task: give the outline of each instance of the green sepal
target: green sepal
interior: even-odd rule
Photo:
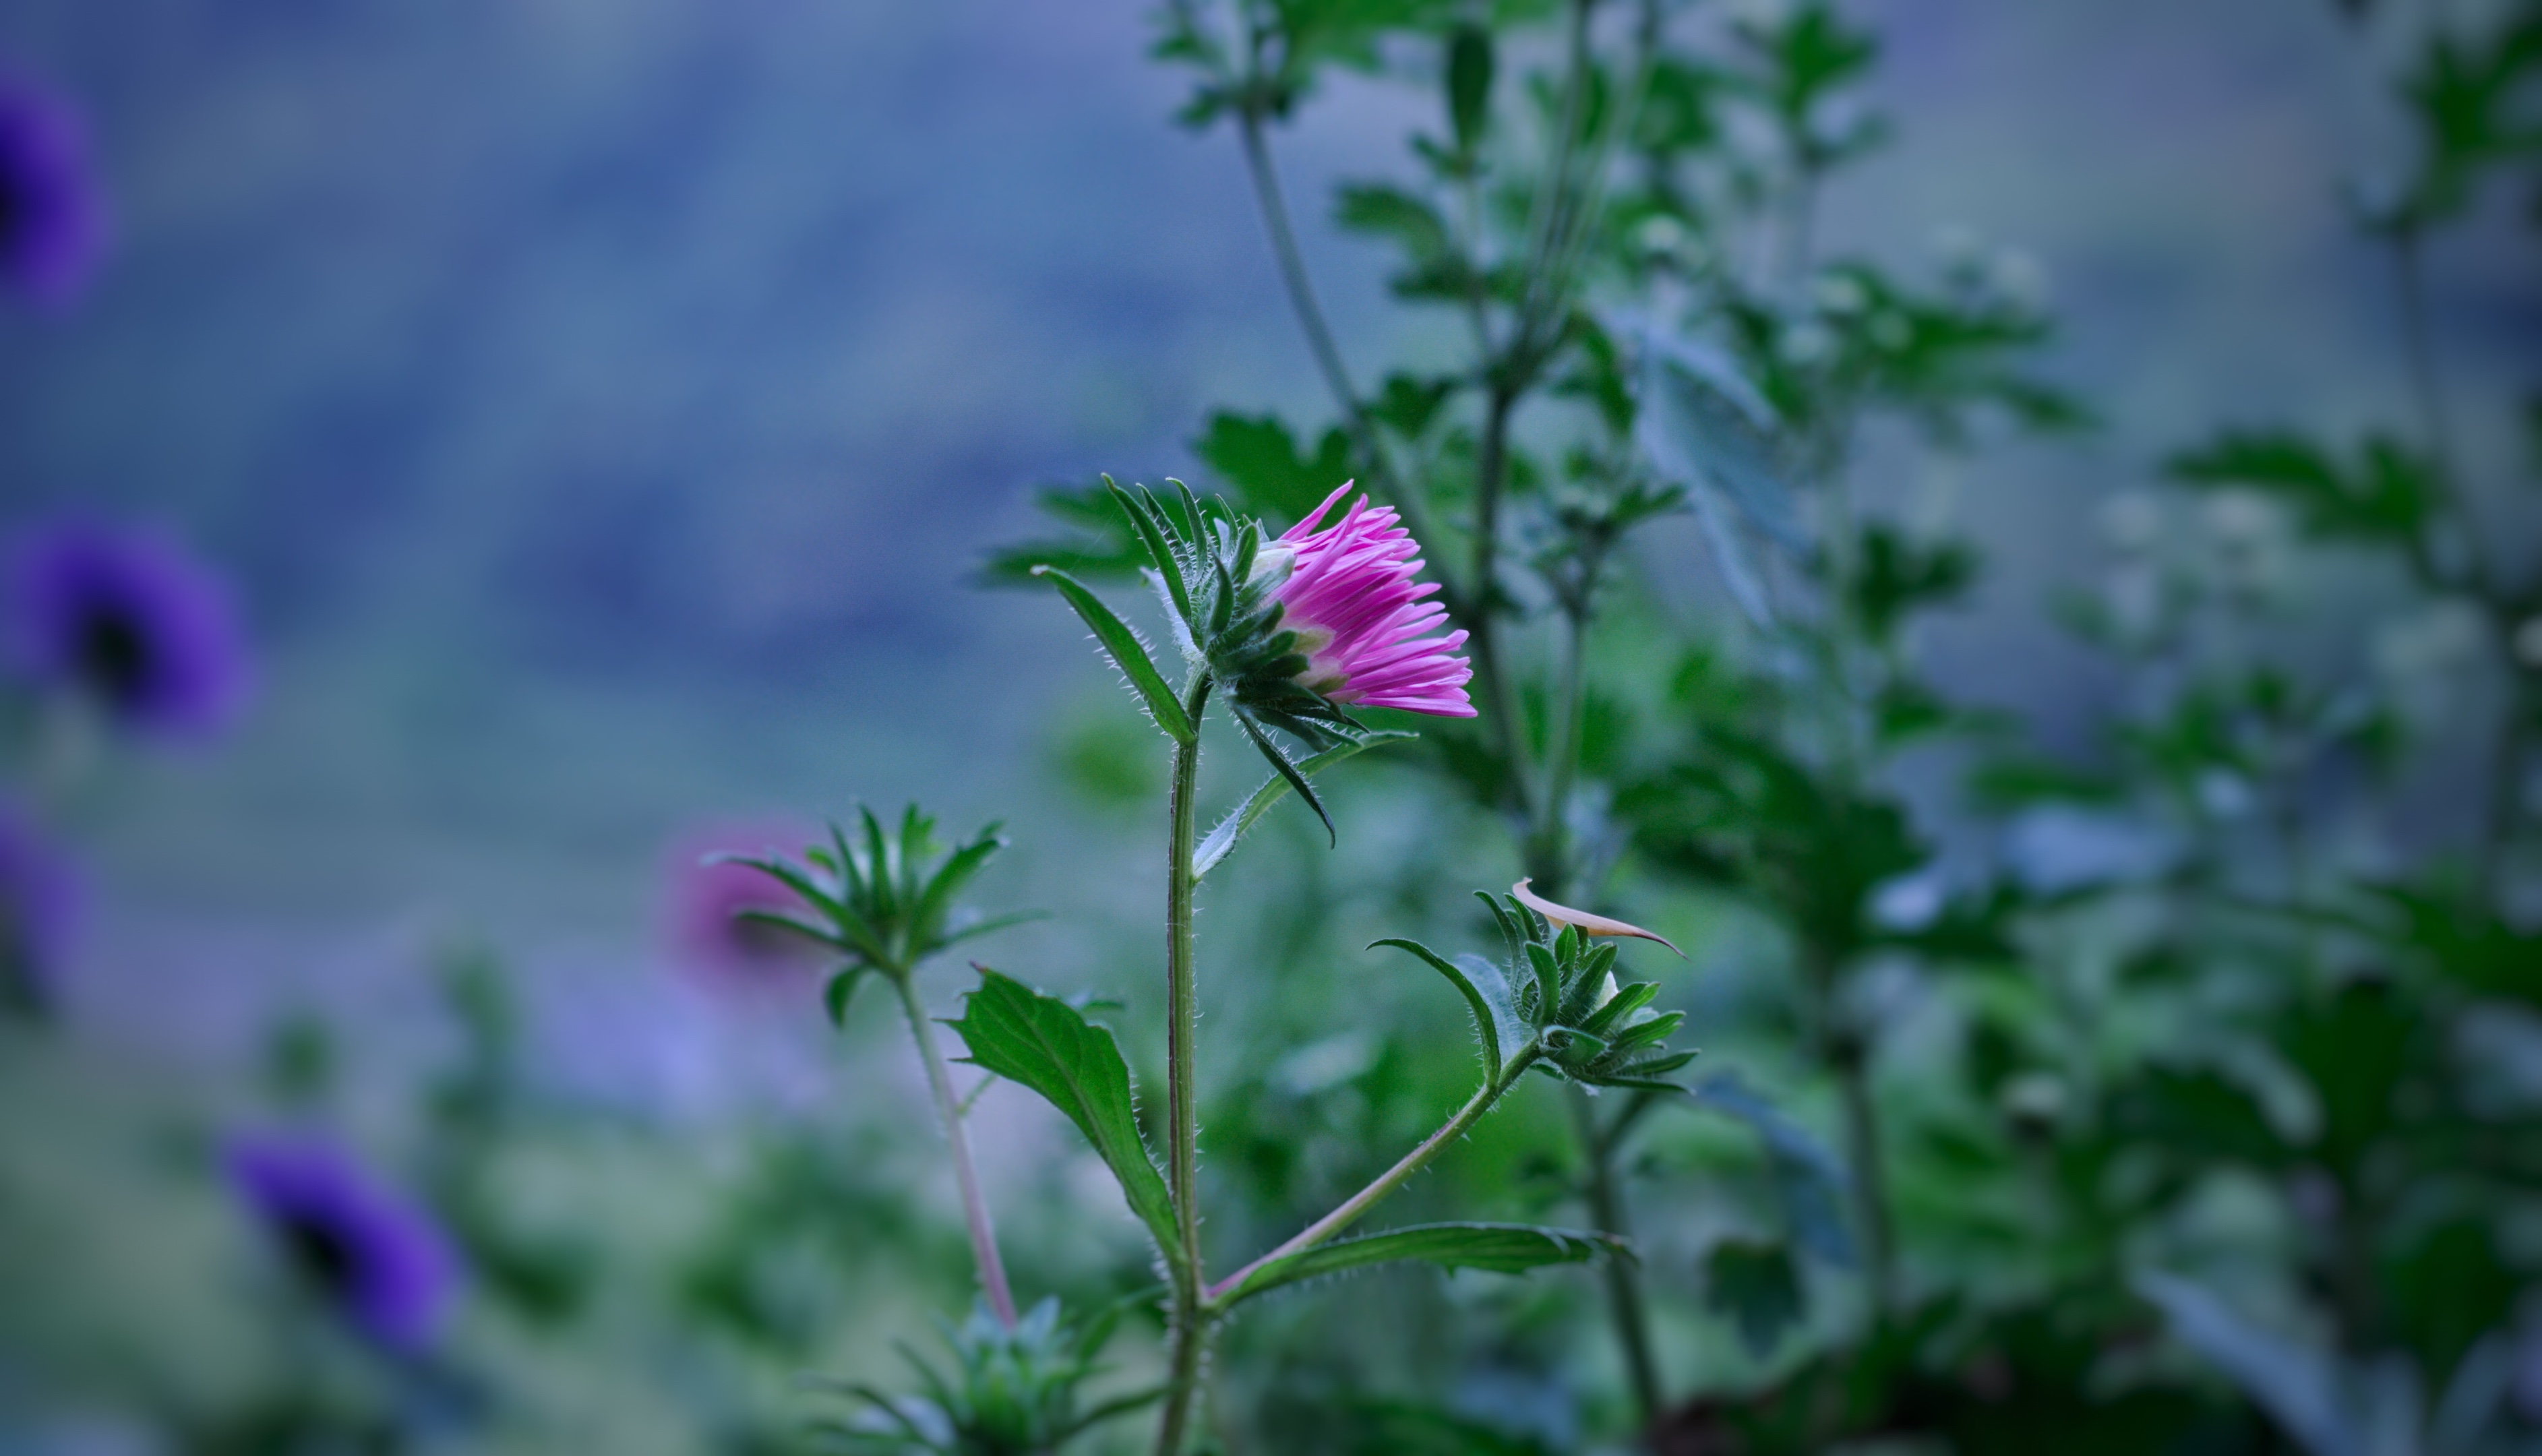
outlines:
[[[1279,747],[1272,742],[1251,711],[1239,706],[1232,708],[1232,714],[1256,748],[1275,770],[1314,813],[1326,829],[1330,842],[1337,846],[1337,830],[1306,776]]]
[[[1530,1040],[1530,1034],[1521,1019],[1506,979],[1495,966],[1478,957],[1462,956],[1452,962],[1416,941],[1403,938],[1383,938],[1371,944],[1404,950],[1419,958],[1448,979],[1466,1000],[1480,1039],[1487,1085],[1499,1086],[1505,1061]]]
[[[1127,517],[1150,554],[1169,596],[1169,604],[1180,620],[1188,624],[1192,615],[1192,604],[1182,576],[1180,557],[1170,546],[1162,523],[1151,514],[1147,504],[1123,489],[1106,473],[1102,478],[1106,489]]]
[[[1052,580],[1140,694],[1159,727],[1178,744],[1188,746],[1196,740],[1196,729],[1134,631],[1107,608],[1098,598],[1065,572],[1048,566],[1035,566],[1032,574]]]
[[[1038,993],[1017,981],[982,967],[980,986],[967,994],[962,1018],[945,1023],[963,1038],[971,1063],[1034,1090],[1071,1119],[1110,1168],[1127,1201],[1172,1264],[1178,1260],[1179,1234],[1166,1186],[1137,1129],[1131,1076],[1109,1030],[1089,1023],[1064,1000]]]

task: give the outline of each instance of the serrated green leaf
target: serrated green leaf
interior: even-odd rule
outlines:
[[[1554,1265],[1583,1263],[1598,1257],[1632,1258],[1629,1246],[1607,1235],[1514,1224],[1442,1223],[1421,1225],[1317,1246],[1260,1267],[1224,1299],[1230,1305],[1270,1290],[1307,1279],[1386,1263],[1423,1262],[1451,1270],[1468,1268],[1513,1274]]]
[[[1169,1256],[1178,1246],[1176,1223],[1166,1188],[1138,1131],[1130,1074],[1109,1030],[1090,1024],[1066,1001],[1039,993],[1011,979],[982,967],[982,984],[967,995],[963,1017],[947,1023],[964,1040],[971,1063],[1036,1091],[1075,1123],[1113,1172],[1131,1207]]]
[[[1222,819],[1195,850],[1193,872],[1196,879],[1204,875],[1231,852],[1239,838],[1260,817],[1293,791],[1287,776],[1275,772],[1244,803]],[[1419,737],[1415,733],[1399,730],[1378,730],[1321,752],[1297,765],[1302,774],[1309,777],[1376,745]]]
[[[1133,631],[1095,596],[1064,571],[1037,565],[1032,574],[1051,580],[1096,636],[1105,650],[1139,692],[1159,726],[1176,742],[1187,745],[1195,741],[1196,731],[1175,695]]]

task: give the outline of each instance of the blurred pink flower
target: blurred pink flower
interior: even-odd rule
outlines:
[[[1285,555],[1291,572],[1274,594],[1285,608],[1280,626],[1298,633],[1298,649],[1309,659],[1299,683],[1336,702],[1459,717],[1476,715],[1463,687],[1472,675],[1467,659],[1453,655],[1468,636],[1464,630],[1427,636],[1447,620],[1444,607],[1428,600],[1440,587],[1413,581],[1422,568],[1418,546],[1390,506],[1371,507],[1363,494],[1336,523],[1318,532],[1317,525],[1352,486],[1348,481],[1264,551],[1265,564],[1275,570]]]
[[[802,825],[782,820],[708,824],[682,833],[664,854],[662,903],[667,949],[684,967],[729,982],[784,980],[821,968],[829,954],[811,941],[778,928],[735,918],[740,911],[751,910],[788,912],[797,907],[783,885],[743,863],[707,863],[711,855],[734,853],[793,856],[819,837]]]

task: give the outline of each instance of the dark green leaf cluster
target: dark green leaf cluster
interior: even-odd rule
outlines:
[[[2305,531],[2314,537],[2399,544],[2416,550],[2441,500],[2433,463],[2391,436],[2370,436],[2355,462],[2343,463],[2314,441],[2292,431],[2229,431],[2205,446],[2173,456],[2167,467],[2172,477],[2198,489],[2246,488],[2272,495],[2291,506]]]
[[[1530,1067],[1585,1086],[1682,1090],[1666,1077],[1695,1059],[1695,1051],[1671,1052],[1664,1043],[1684,1021],[1684,1012],[1651,1010],[1659,986],[1648,982],[1619,985],[1612,974],[1619,948],[1611,939],[1594,942],[1576,926],[1564,925],[1557,933],[1545,917],[1517,901],[1476,892],[1502,930],[1508,955],[1503,965],[1470,953],[1448,960],[1416,941],[1390,937],[1374,943],[1405,950],[1439,971],[1464,997],[1475,1022],[1487,1085],[1499,1085]]]
[[[1848,586],[1852,610],[1863,633],[1877,642],[1891,641],[1906,617],[1916,610],[1951,603],[1967,591],[1979,574],[1980,560],[1975,548],[1959,541],[1920,546],[1890,527],[1875,524],[1865,529],[1859,541],[1859,559]]]
[[[912,804],[905,811],[896,835],[888,834],[870,809],[860,808],[860,836],[855,838],[833,823],[828,843],[807,847],[800,862],[777,856],[730,855],[722,858],[757,869],[787,887],[801,904],[803,914],[746,910],[738,917],[807,937],[834,951],[845,963],[829,983],[825,999],[834,1022],[843,1019],[858,979],[870,971],[898,980],[946,947],[1031,917],[1020,913],[982,919],[958,914],[954,899],[1006,842],[991,824],[966,842],[940,849],[934,838],[935,821]]]
[[[1062,538],[1021,543],[992,550],[980,573],[986,584],[1004,586],[1032,584],[1036,567],[1051,567],[1087,579],[1130,579],[1147,563],[1146,550],[1113,504],[1105,481],[1080,487],[1053,485],[1037,490],[1034,501],[1043,514],[1072,534]]]
[[[1691,753],[1627,788],[1618,805],[1634,827],[1636,845],[1673,873],[1755,896],[1827,957],[1840,959],[1872,938],[1867,908],[1875,888],[1921,865],[1927,856],[1898,805],[1853,791],[1818,773],[1782,744],[1733,725],[1708,725]]]
[[[2542,124],[2532,104],[2535,88],[2542,83],[2542,5],[2522,0],[2506,8],[2488,35],[2473,37],[2437,30],[2429,36],[2414,68],[2402,79],[2401,92],[2421,131],[2422,155],[2419,171],[2408,190],[2377,216],[2369,210],[2368,223],[2397,232],[2411,232],[2460,215],[2470,206],[2485,172],[2542,158]]]
[[[952,1359],[945,1370],[904,1349],[925,1391],[922,1396],[892,1396],[853,1382],[815,1382],[863,1408],[861,1420],[821,1422],[817,1428],[833,1449],[875,1456],[1043,1456],[1096,1423],[1152,1404],[1162,1392],[1150,1390],[1087,1407],[1082,1403],[1080,1388],[1100,1370],[1096,1358],[1118,1324],[1123,1309],[1118,1304],[1082,1323],[1066,1317],[1055,1297],[1026,1312],[1009,1330],[979,1305],[961,1326],[939,1326]]]
[[[1946,445],[1966,440],[1971,406],[1992,404],[2029,430],[2070,430],[2089,424],[2090,414],[2068,396],[2017,368],[2015,360],[2049,341],[2052,327],[2031,301],[1996,288],[1981,271],[1968,271],[1940,289],[1913,289],[1867,262],[1849,261],[1828,266],[1818,274],[1813,309],[1802,319],[1762,298],[1735,298],[1724,314],[1743,362],[1789,428],[1804,434],[1830,427],[1864,406],[1902,411]]]
[[[1201,73],[1202,81],[1176,119],[1198,129],[1229,113],[1253,120],[1286,117],[1327,65],[1369,71],[1379,63],[1379,43],[1388,32],[1430,31],[1455,20],[1461,8],[1448,0],[1237,0],[1226,30],[1214,25],[1206,7],[1191,0],[1169,0],[1160,13],[1161,34],[1151,52],[1158,58],[1187,65]]]
[[[1865,75],[1878,56],[1878,37],[1847,23],[1827,0],[1807,0],[1766,19],[1743,19],[1733,30],[1754,64],[1752,86],[1781,122],[1784,132],[1796,145],[1799,164],[1807,171],[1820,171],[1867,151],[1886,137],[1886,126],[1873,115],[1842,116],[1830,105],[1838,91]]]

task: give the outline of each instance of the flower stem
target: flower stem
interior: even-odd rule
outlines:
[[[1298,1234],[1206,1290],[1213,1304],[1240,1288],[1249,1276],[1266,1266],[1312,1247],[1341,1232],[1456,1141],[1498,1101],[1539,1054],[1533,1047],[1505,1066],[1500,1080],[1483,1084],[1446,1124],[1370,1184]]]
[[[995,1232],[966,1135],[962,1109],[933,1036],[932,1026],[909,974],[886,977],[898,991],[946,1134],[974,1256],[986,1299],[1004,1328],[1013,1329],[1018,1316],[995,1238]]]
[[[1193,859],[1199,745],[1196,733],[1192,742],[1174,744],[1168,799],[1166,934],[1168,1101],[1168,1188],[1176,1211],[1179,1248],[1171,1260],[1172,1324],[1169,1383],[1155,1449],[1160,1456],[1179,1456],[1203,1367],[1214,1318],[1202,1305],[1203,1264],[1198,1229],[1196,1065],[1197,1003],[1193,925]],[[1205,673],[1191,685],[1184,701],[1187,719],[1198,729],[1213,683]]]

